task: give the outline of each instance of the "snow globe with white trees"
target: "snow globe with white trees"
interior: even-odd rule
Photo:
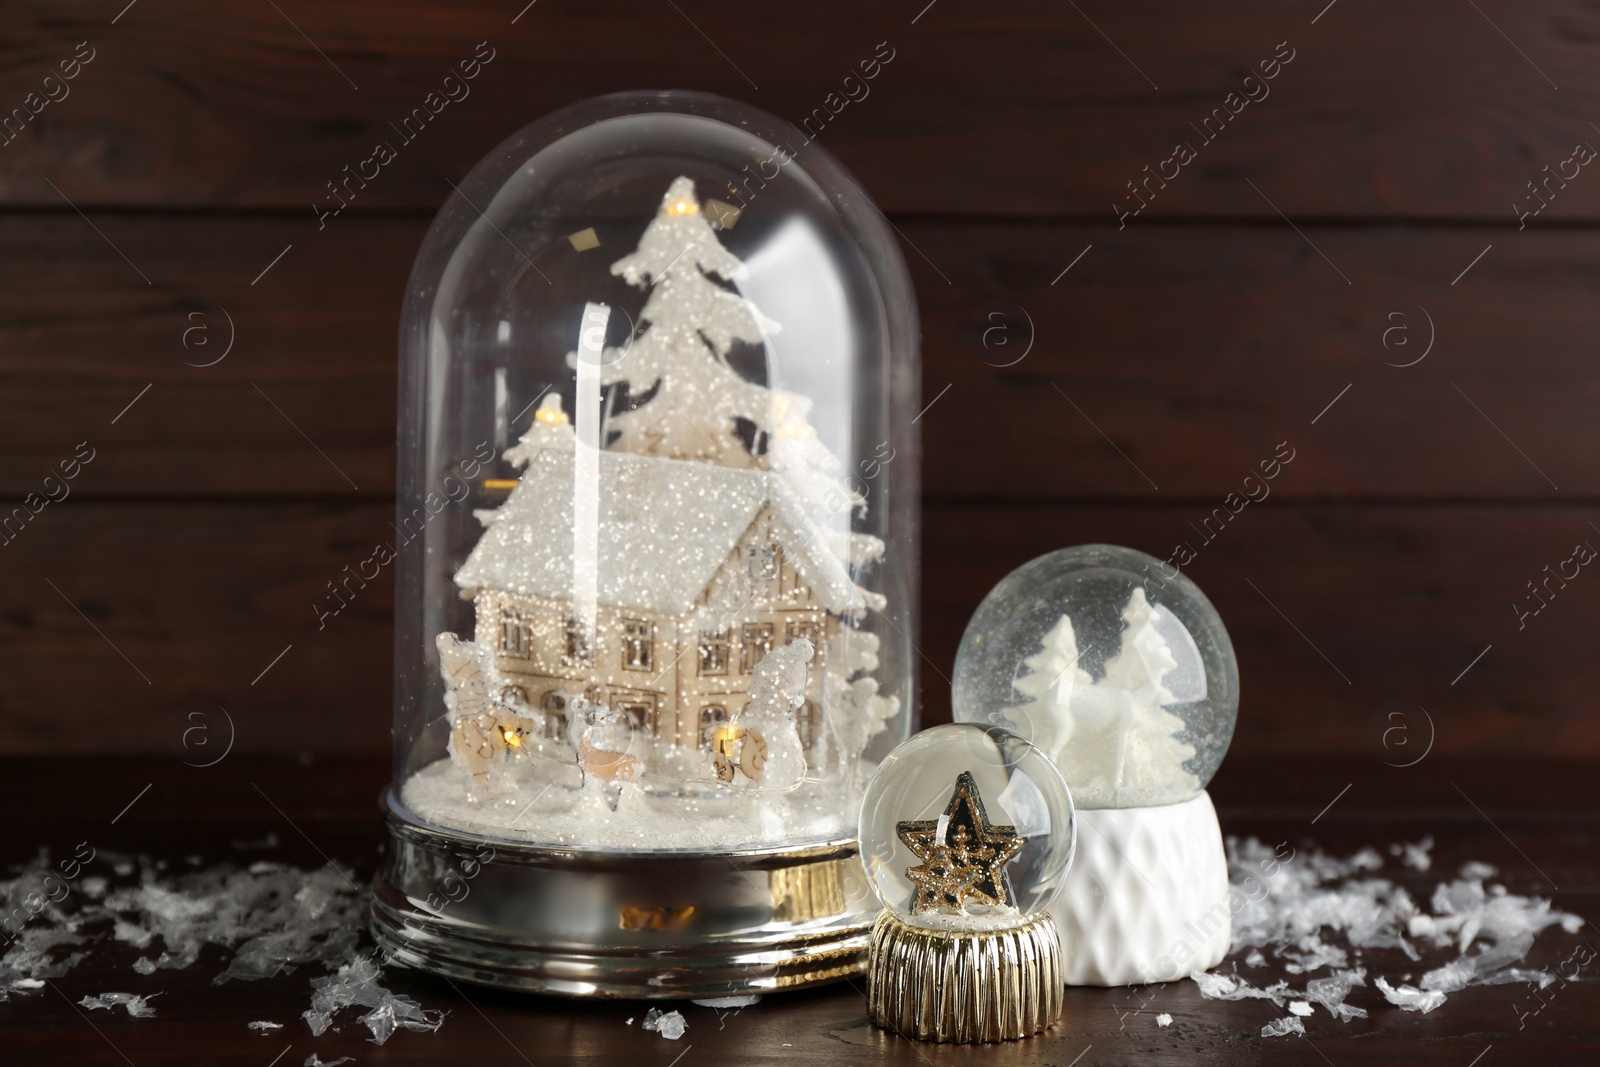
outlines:
[[[907,735],[912,717],[918,506],[918,331],[908,275],[885,220],[836,160],[790,125],[722,97],[667,92],[620,94],[578,104],[528,126],[488,155],[449,195],[414,264],[401,333],[400,509],[393,527],[397,590],[395,781],[385,800],[393,847],[375,888],[374,929],[403,962],[498,985],[586,995],[668,996],[734,988],[781,988],[859,970],[861,933],[872,918],[853,852],[857,804],[877,761]],[[727,973],[754,952],[770,963]],[[426,890],[444,868],[453,891]]]
[[[992,590],[977,609],[959,646],[953,680],[953,712],[958,721],[1001,724],[1028,738],[1056,761],[1088,832],[1079,835],[1079,855],[1053,908],[1066,950],[1066,978],[1070,984],[1109,985],[1172,980],[1219,963],[1228,947],[1232,927],[1225,857],[1219,824],[1205,787],[1219,766],[1233,734],[1239,699],[1238,669],[1231,642],[1219,614],[1197,585],[1172,565],[1130,548],[1088,544],[1059,550],[1022,565]]]

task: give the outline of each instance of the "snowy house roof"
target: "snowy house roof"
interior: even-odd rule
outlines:
[[[867,605],[838,556],[827,547],[834,539],[810,520],[779,474],[604,450],[597,455],[599,471],[597,593],[600,604],[682,616],[694,610],[739,540],[765,507],[774,508],[786,556],[828,611],[845,612]],[[563,600],[571,599],[573,582],[573,450],[545,448],[533,458],[513,493],[499,509],[484,516],[489,526],[453,580],[465,595],[484,588]]]

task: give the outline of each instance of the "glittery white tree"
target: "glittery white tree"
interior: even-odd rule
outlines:
[[[727,363],[735,343],[761,344],[781,329],[751,302],[726,286],[742,277],[746,267],[721,244],[687,177],[673,180],[636,250],[612,264],[611,272],[635,286],[652,287],[640,317],[644,329],[630,347],[602,371],[602,385],[628,384],[627,402],[611,414],[607,428],[618,436],[610,447],[626,451],[740,467],[761,466],[780,472],[806,502],[836,511],[862,505],[862,498],[843,484],[841,462],[822,443],[808,421],[811,399],[749,382]]]
[[[722,246],[695,196],[692,180],[681,176],[673,181],[635,251],[614,263],[610,271],[636,286],[651,286],[651,293],[640,315],[643,331],[621,357],[604,368],[602,384],[629,383],[628,406],[612,414],[607,426],[618,435],[610,447],[631,452],[739,466],[751,466],[754,458],[738,435],[737,418],[748,419],[761,432],[771,431],[772,393],[740,376],[726,361],[736,342],[759,343],[779,328],[749,302],[714,279],[733,280],[745,270],[742,263]]]

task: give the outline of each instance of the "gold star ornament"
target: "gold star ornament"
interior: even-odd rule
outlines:
[[[969,903],[1008,906],[1013,892],[1005,868],[1022,848],[1023,840],[1010,825],[991,825],[972,774],[961,772],[943,816],[936,820],[904,821],[896,825],[899,837],[921,862],[904,872],[916,887],[911,909],[915,913],[933,911],[962,912]]]

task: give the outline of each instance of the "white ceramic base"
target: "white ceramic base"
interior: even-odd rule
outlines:
[[[1231,916],[1226,858],[1218,820],[1207,792],[1177,804],[1141,808],[1078,810],[1077,850],[1062,893],[1051,909],[1061,935],[1066,985],[1111,986],[1175,980],[1220,964],[1231,941]]]

